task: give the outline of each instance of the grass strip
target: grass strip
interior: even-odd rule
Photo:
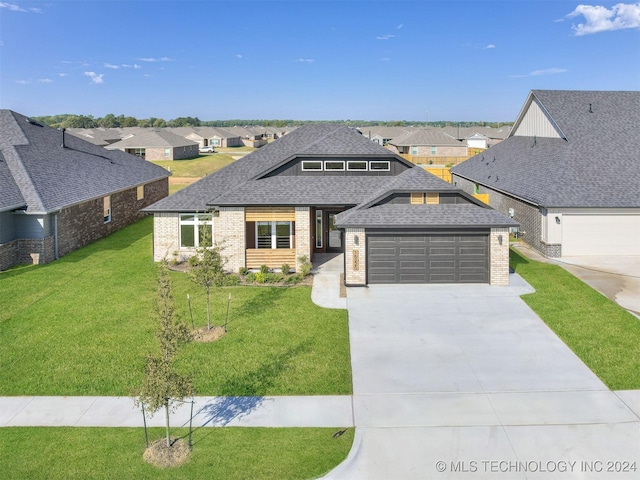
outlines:
[[[611,390],[640,389],[640,320],[612,301],[559,266],[530,260],[512,249],[510,253],[510,264],[512,269],[526,280],[537,292],[521,297],[536,313]]]
[[[50,428],[43,427],[16,428],[2,428],[0,439],[0,470],[6,478],[62,480],[79,479],[202,479],[223,478],[227,480],[240,479],[300,479],[315,478],[329,471],[346,458],[353,442],[353,429],[349,429],[342,436],[332,438],[337,429],[313,428],[198,428],[193,433],[193,446],[190,459],[181,466],[168,469],[159,469],[144,462],[142,456],[145,449],[144,430],[139,428]],[[164,429],[154,428],[149,430],[149,441],[164,437]],[[187,429],[173,429],[172,435],[187,438]]]

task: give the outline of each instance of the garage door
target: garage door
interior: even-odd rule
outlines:
[[[442,235],[393,235],[375,234],[367,236],[367,271],[368,283],[489,283],[489,276],[488,234]]]
[[[562,218],[562,256],[601,255],[640,255],[640,215],[572,215],[564,214]]]

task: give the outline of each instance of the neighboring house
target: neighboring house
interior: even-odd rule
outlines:
[[[234,136],[238,136],[241,140],[243,145],[256,148],[262,147],[268,143],[268,141],[263,131],[254,130],[247,127],[235,126],[233,127],[225,127],[224,131],[225,130]]]
[[[416,157],[466,157],[468,152],[466,144],[456,139],[445,133],[440,128],[417,128],[406,132],[388,141],[388,148],[395,153],[410,155]]]
[[[318,253],[345,252],[345,284],[354,286],[370,283],[439,283],[473,282],[508,285],[508,231],[517,225],[514,221],[479,202],[458,188],[439,179],[369,140],[354,129],[332,125],[305,125],[149,207],[144,211],[154,214],[154,260],[183,259],[193,254],[207,230],[221,246],[230,271],[266,265],[278,269],[284,264],[299,267],[301,255],[311,259]]]
[[[120,151],[109,151],[60,130],[56,130],[9,110],[0,110],[0,271],[22,263],[47,263],[86,244],[105,236],[140,218],[140,209],[156,202],[168,194],[168,171]]]
[[[442,127],[442,131],[456,139],[465,142],[469,148],[479,148],[484,149],[489,148],[499,143],[507,137],[511,130],[511,126],[504,126],[497,128],[478,126],[469,127],[451,126]]]
[[[640,92],[590,91],[555,91],[533,90],[529,94],[508,138],[489,150],[471,158],[451,170],[454,183],[469,193],[489,194],[489,204],[498,210],[511,216],[521,224],[519,234],[524,241],[548,257],[587,255],[640,255],[640,137],[637,132],[640,121]]]
[[[103,128],[93,128],[89,129],[81,128],[68,128],[67,132],[92,143],[99,146],[105,146],[119,141],[123,138],[121,134],[117,129]]]
[[[229,132],[222,128],[214,127],[199,127],[196,131],[204,138],[202,146],[205,147],[209,146],[216,148],[238,147],[244,145],[239,135]]]
[[[379,145],[386,146],[394,137],[398,137],[411,129],[411,127],[403,127],[371,126],[364,127],[358,127],[358,129],[363,135]]]
[[[137,156],[146,160],[176,160],[197,157],[199,154],[199,147],[198,143],[171,132],[166,129],[154,128],[141,128],[136,130],[132,135],[118,142],[105,146],[107,150],[120,150]]]

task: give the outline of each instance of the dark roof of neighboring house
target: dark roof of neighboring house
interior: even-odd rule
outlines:
[[[457,146],[464,147],[465,144],[449,135],[439,128],[420,128],[408,131],[401,135],[393,138],[389,142],[391,145],[400,146],[421,145],[445,146]]]
[[[640,122],[640,92],[564,91],[547,91],[533,90],[518,118],[521,119],[532,101],[537,100],[560,130],[563,138],[548,138],[517,136],[517,120],[510,137],[488,150],[452,168],[452,173],[488,187],[545,207],[598,207],[603,208],[640,207],[640,166],[639,162],[640,140],[638,129]]]
[[[110,150],[116,149],[133,148],[171,148],[198,145],[198,143],[164,129],[140,129],[134,132],[132,136],[112,144],[105,147]]]
[[[28,213],[48,213],[95,198],[107,195],[169,176],[169,172],[151,163],[117,150],[110,151],[72,135],[64,134],[65,147],[61,147],[63,132],[32,121],[26,117],[9,110],[0,110],[0,151],[2,155],[0,165],[0,205],[4,206],[18,199],[15,188],[19,190]]]

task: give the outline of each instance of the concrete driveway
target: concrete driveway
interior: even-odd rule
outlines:
[[[640,397],[637,392],[611,392],[518,297],[531,289],[518,275],[512,275],[510,288],[484,285],[380,285],[349,289],[347,294],[354,390],[353,404],[356,436],[349,458],[326,477],[338,479],[541,478],[637,478],[640,473]],[[617,471],[607,472],[609,466]]]

